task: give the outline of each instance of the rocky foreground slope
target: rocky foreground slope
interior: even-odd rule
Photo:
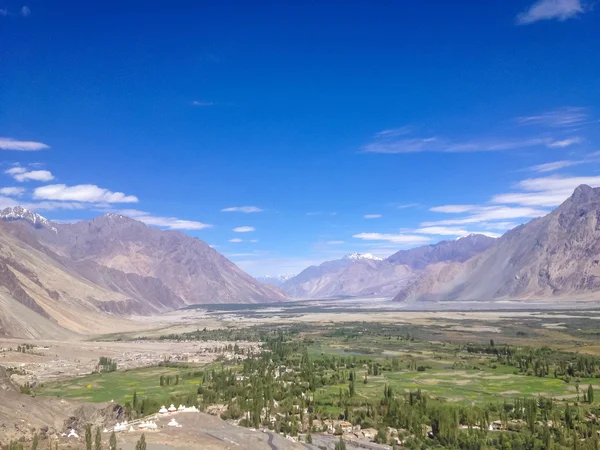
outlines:
[[[448,300],[487,300],[503,298],[524,299],[555,298],[597,298],[600,293],[600,189],[583,185],[578,187],[570,197],[554,211],[543,217],[535,219],[508,232],[500,238],[486,251],[464,262],[445,262],[431,265],[418,277],[401,290],[395,299],[399,301]]]
[[[120,317],[135,314],[154,314],[179,308],[189,304],[220,303],[253,303],[285,300],[286,296],[275,287],[259,283],[202,241],[179,232],[159,230],[120,215],[108,215],[75,224],[52,223],[35,213],[17,207],[4,209],[0,214],[0,315],[0,335],[31,338],[67,338],[73,333],[98,333],[116,331],[121,326]]]

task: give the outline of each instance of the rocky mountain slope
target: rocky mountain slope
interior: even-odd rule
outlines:
[[[118,317],[136,314],[154,314],[179,308],[188,304],[211,303],[247,303],[285,300],[286,296],[274,287],[256,281],[202,241],[178,232],[162,231],[122,216],[108,215],[75,224],[52,223],[35,213],[17,207],[3,210],[0,216],[0,261],[0,335],[34,338],[65,338],[74,333],[93,333],[112,332],[125,322]]]
[[[428,245],[406,250],[402,250],[388,257],[388,261],[394,264],[404,264],[415,270],[421,270],[431,264],[448,261],[463,262],[480,253],[486,250],[494,244],[495,239],[481,234],[472,234],[458,239],[442,241],[432,245]]]
[[[443,261],[464,261],[490,247],[496,239],[481,235],[474,234],[459,239],[444,241],[434,244],[397,252],[385,260],[369,254],[352,253],[339,260],[329,261],[317,266],[311,266],[281,285],[281,289],[289,295],[298,298],[357,296],[374,297],[379,296],[384,297],[393,296],[417,275],[419,271],[430,265]]]
[[[440,263],[428,267],[422,275],[407,285],[396,297],[397,301],[430,300],[487,300],[501,298],[526,299],[551,298],[595,298],[600,291],[600,189],[582,185],[575,190],[571,197],[548,215],[531,221],[508,232],[496,241],[488,250],[462,263]]]

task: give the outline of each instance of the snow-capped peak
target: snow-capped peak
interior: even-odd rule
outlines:
[[[36,228],[47,228],[57,233],[56,229],[48,219],[34,212],[20,206],[16,206],[14,207],[8,207],[0,212],[0,220],[8,221],[23,220],[27,221]]]
[[[356,261],[362,259],[374,260],[379,261],[383,260],[383,258],[377,257],[369,253],[360,254],[362,253],[360,253],[354,252],[349,254],[344,257],[345,259],[349,259],[353,261]]]

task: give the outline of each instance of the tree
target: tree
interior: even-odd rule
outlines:
[[[147,448],[145,437],[145,436],[146,435],[142,434],[136,445],[136,450],[146,450]]]
[[[111,434],[109,441],[109,450],[117,450],[117,444],[116,435],[114,431]]]
[[[96,427],[95,435],[94,450],[102,450],[102,443],[101,432],[100,427]]]
[[[85,444],[86,450],[92,450],[92,435],[91,426],[92,425],[88,424],[85,427]]]
[[[39,443],[39,439],[37,434],[35,434],[33,439],[32,446],[32,450],[37,450]]]
[[[138,401],[137,397],[137,393],[134,389],[133,397],[133,401],[132,402],[134,410],[137,406]]]
[[[335,450],[346,450],[346,446],[344,441],[340,436],[340,439],[338,443],[336,443],[335,448]]]
[[[587,399],[588,403],[593,403],[594,401],[594,391],[592,386],[591,383],[588,387],[587,395]]]
[[[308,431],[306,437],[306,443],[311,444],[312,444],[312,436],[310,432],[311,431]]]

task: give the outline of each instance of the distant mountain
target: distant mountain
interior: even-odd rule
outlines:
[[[318,266],[309,267],[296,276],[290,279],[281,285],[281,289],[289,295],[296,298],[319,298],[349,296],[362,296],[366,297],[383,296],[392,296],[406,283],[412,274],[412,270],[404,265],[395,265],[369,254],[352,253],[341,259],[325,262]]]
[[[429,265],[444,261],[464,261],[488,248],[494,243],[495,239],[483,235],[473,234],[468,236],[454,240],[443,241],[435,244],[397,252],[385,260],[370,254],[352,253],[338,260],[328,261],[318,266],[309,267],[280,286],[282,290],[292,297],[299,298],[334,297],[349,296],[382,297],[393,296],[416,276],[418,272]]]
[[[401,250],[386,259],[393,264],[404,264],[415,270],[421,270],[431,264],[448,261],[459,262],[463,262],[480,253],[486,250],[493,245],[496,239],[480,234],[473,234],[454,240],[445,240],[432,245],[428,245],[406,250]]]
[[[290,274],[284,274],[282,275],[272,276],[268,275],[261,277],[257,277],[256,279],[262,283],[265,283],[270,284],[274,286],[279,287],[288,280],[294,277],[296,275]]]
[[[258,282],[202,241],[179,232],[159,230],[123,216],[111,214],[72,224],[53,223],[39,215],[20,207],[3,209],[0,216],[0,335],[36,338],[64,337],[69,330],[81,333],[114,331],[119,325],[118,317],[133,314],[154,314],[179,308],[189,304],[220,303],[254,303],[287,300],[286,296],[275,287]]]
[[[1,211],[0,212],[0,220],[5,221],[18,221],[20,220],[25,221],[37,228],[46,228],[55,232],[56,232],[56,229],[49,220],[36,213],[24,208],[20,206],[13,207],[8,207]]]
[[[600,189],[582,185],[575,190],[571,197],[548,215],[533,220],[506,233],[484,252],[464,262],[431,264],[419,277],[408,284],[395,298],[399,301],[439,300],[486,300],[502,298],[523,299],[558,298],[597,298],[600,293]]]

